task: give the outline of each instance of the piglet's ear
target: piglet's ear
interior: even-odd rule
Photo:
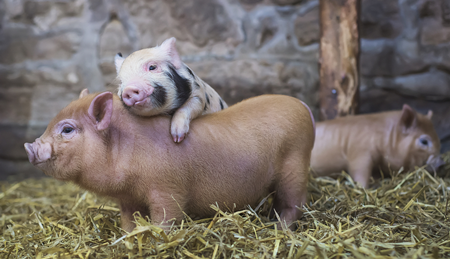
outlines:
[[[97,130],[101,131],[109,127],[111,121],[113,105],[113,96],[111,92],[105,92],[96,96],[91,103],[88,112],[89,115],[93,120],[96,126]]]
[[[411,129],[417,126],[417,115],[416,111],[406,104],[403,105],[402,114],[400,120],[400,124],[403,129],[403,132],[406,133]]]
[[[88,95],[89,94],[89,90],[86,88],[82,90],[79,96],[79,100],[80,99]]]
[[[176,38],[173,37],[166,40],[161,44],[160,48],[165,52],[169,54],[170,60],[170,61],[175,67],[177,69],[181,68],[182,64],[182,62],[177,50],[175,46]]]
[[[426,116],[428,119],[431,119],[433,115],[433,114],[432,110],[429,110]]]
[[[120,52],[116,54],[114,58],[114,61],[117,74],[119,74],[120,69],[125,59],[125,57],[124,59],[122,55]]]

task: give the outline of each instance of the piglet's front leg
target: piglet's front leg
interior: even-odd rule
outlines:
[[[355,157],[350,160],[349,165],[349,173],[355,182],[359,183],[362,187],[367,188],[369,184],[369,180],[371,176],[373,163],[372,158],[369,154],[362,154],[360,155]]]
[[[198,97],[194,96],[189,99],[175,112],[172,118],[171,123],[171,134],[175,143],[179,143],[183,141],[189,131],[189,125],[192,119],[194,119],[202,114],[203,108],[203,104],[202,100]]]

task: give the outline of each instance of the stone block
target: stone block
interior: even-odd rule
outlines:
[[[448,43],[450,40],[450,29],[449,25],[443,18],[443,8],[444,6],[442,1],[434,0],[427,0],[422,6],[420,11],[420,15],[422,19],[420,25],[420,40],[421,44],[426,45],[436,45],[444,43]]]
[[[361,40],[360,65],[360,73],[364,76],[395,76],[422,71],[427,67],[426,60],[417,53],[413,51],[407,51],[399,46],[401,42],[411,43],[410,41],[402,40],[378,39],[376,40]],[[405,43],[404,48],[408,47]]]
[[[189,63],[188,64],[195,73],[216,90],[229,105],[236,103],[244,99],[263,94],[284,94],[296,97],[304,101],[310,106],[316,116],[317,115],[318,95],[318,69],[317,64],[304,62],[286,62],[267,60],[238,60],[234,61],[208,61]]]
[[[21,34],[17,33],[14,28],[8,28],[3,30],[0,34],[3,38],[0,42],[0,63],[5,64],[11,64],[23,62],[27,60],[49,60],[53,59],[64,60],[70,59],[77,51],[80,45],[81,37],[79,33],[75,32],[68,32],[46,37],[34,37],[31,32],[27,30],[21,30]]]
[[[230,37],[238,37],[237,32],[238,28],[236,23],[232,19],[220,2],[216,0],[170,0],[166,1],[169,7],[171,16],[174,20],[174,29],[177,29],[180,33],[178,37],[183,40],[188,40],[196,45],[201,47],[204,46],[210,42],[216,42],[225,41]]]
[[[243,20],[243,27],[246,35],[246,39],[239,51],[245,57],[256,57],[269,58],[273,57],[282,58],[293,60],[300,60],[317,61],[318,53],[318,44],[313,44],[306,46],[299,46],[295,38],[295,26],[294,22],[297,14],[297,9],[289,7],[277,8],[266,6],[260,6],[255,8],[250,12],[246,16]]]
[[[275,4],[284,6],[285,5],[293,5],[298,4],[302,2],[304,2],[304,0],[273,0],[271,1]]]
[[[441,101],[450,100],[450,75],[442,70],[432,69],[431,70],[423,73],[412,74],[390,78],[377,77],[372,79],[372,86],[381,89],[391,90],[403,95],[434,101]]]
[[[99,46],[100,52],[100,59],[107,58],[113,58],[119,51],[125,56],[127,56],[133,52],[133,48],[129,38],[123,27],[122,23],[117,19],[113,19],[107,24],[101,34],[100,42]]]
[[[0,94],[0,124],[13,124],[26,125],[30,117],[33,88],[34,84],[29,82],[22,77],[15,77],[16,75],[11,74],[7,73],[0,73],[0,82],[2,94]]]
[[[362,38],[374,39],[379,38],[394,38],[398,36],[401,32],[403,28],[403,24],[398,2],[399,1],[387,0],[379,0],[375,1],[371,0],[361,0],[361,13],[360,34]]]
[[[298,44],[302,46],[308,45],[314,43],[318,43],[320,40],[320,29],[319,10],[319,6],[316,6],[308,12],[303,15],[297,17],[295,21],[295,34],[297,38]]]
[[[133,52],[133,47],[127,34],[122,23],[116,19],[112,19],[106,26],[102,32],[100,39],[99,50],[99,66],[106,86],[106,90],[111,90],[115,92],[117,88],[115,81],[114,81],[117,75],[114,63],[114,57],[119,51],[125,57]]]
[[[264,0],[240,0],[241,3],[248,5],[252,5],[257,4],[263,1]]]
[[[59,22],[60,19],[64,19],[68,17],[78,17],[82,15],[86,0],[64,1],[44,1],[14,0],[5,0],[7,19],[17,23],[32,25],[36,26],[42,30],[46,31]]]

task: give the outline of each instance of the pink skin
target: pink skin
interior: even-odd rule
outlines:
[[[46,161],[50,158],[51,154],[51,145],[48,143],[43,143],[40,138],[37,138],[34,143],[26,143],[25,146],[27,153],[32,154],[32,156],[28,156],[29,158],[30,163],[34,164],[32,165],[37,165]]]
[[[145,82],[142,78],[136,78],[125,83],[128,85],[124,89],[122,95],[123,102],[130,107],[134,106],[137,108],[151,105],[150,101],[148,97],[153,93],[154,89],[150,84]],[[160,63],[148,62],[142,68],[145,72],[150,73],[161,73],[162,71]],[[150,65],[157,67],[153,70],[149,70]]]
[[[153,87],[149,85],[142,82],[136,81],[134,81],[129,83],[128,84],[123,91],[122,96],[123,102],[128,106],[143,106],[147,104],[151,104],[148,97],[153,93],[154,89]]]

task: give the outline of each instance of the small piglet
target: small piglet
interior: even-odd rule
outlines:
[[[191,123],[190,137],[177,145],[170,139],[167,129],[171,118],[167,116],[142,117],[130,114],[118,97],[109,92],[88,95],[84,90],[79,99],[69,104],[51,121],[43,135],[34,142],[25,144],[29,161],[48,175],[60,180],[71,181],[90,191],[116,199],[120,206],[123,230],[130,231],[134,228],[132,213],[139,211],[144,216],[148,214],[154,223],[163,224],[175,217],[179,223],[183,217],[182,211],[197,217],[209,217],[215,214],[210,205],[217,202],[222,209],[233,208],[234,203],[238,210],[248,205],[255,206],[261,198],[275,191],[274,208],[288,225],[301,217],[300,207],[307,201],[307,185],[311,153],[314,143],[313,119],[307,106],[297,99],[280,95],[268,95],[252,98],[219,112],[199,117]]]
[[[142,116],[151,116],[163,114],[173,115],[170,130],[174,142],[181,142],[186,136],[189,131],[190,121],[203,114],[213,113],[224,109],[228,107],[215,90],[196,75],[193,72],[189,67],[182,62],[175,46],[176,38],[170,38],[165,41],[159,46],[140,50],[133,53],[125,59],[119,52],[115,57],[115,64],[120,84],[118,92],[119,96],[132,113]]]
[[[431,121],[432,114],[430,110],[427,115],[419,114],[408,105],[404,105],[402,111],[395,111],[363,115],[349,116],[317,123],[316,140],[312,154],[311,165],[313,172],[320,176],[325,176],[345,170],[351,175],[353,179],[364,187],[368,186],[369,178],[374,171],[382,170],[386,173],[389,169],[397,171],[402,167],[406,170],[410,170],[417,166],[428,164],[435,168],[439,167],[443,162],[439,156],[440,148],[440,142],[435,130]]]

